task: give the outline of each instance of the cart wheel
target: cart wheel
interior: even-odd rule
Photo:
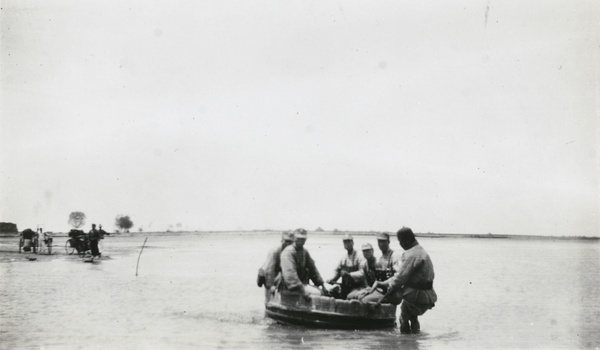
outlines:
[[[70,239],[66,241],[65,248],[66,252],[68,255],[72,255],[75,251],[75,248],[71,246],[71,241]]]
[[[23,238],[21,237],[19,241],[19,250],[18,250],[20,254],[22,251],[22,250],[24,242]]]

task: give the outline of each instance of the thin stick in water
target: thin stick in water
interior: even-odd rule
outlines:
[[[136,278],[138,275],[138,270],[140,258],[143,251],[145,245],[148,238],[147,236],[144,242],[139,255],[138,258],[136,266]]]

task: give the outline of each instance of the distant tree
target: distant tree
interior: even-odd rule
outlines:
[[[4,222],[0,222],[0,232],[9,233],[16,233],[18,232],[17,225],[13,223]]]
[[[85,213],[79,211],[75,211],[70,213],[68,223],[76,229],[77,229],[85,224],[86,218],[86,217]]]
[[[140,232],[143,232],[143,227],[141,227],[137,230]]]
[[[319,232],[323,232],[324,230],[320,227],[319,227],[314,231]]]
[[[118,215],[115,220],[115,226],[117,226],[123,232],[128,232],[129,229],[133,227],[133,223],[129,217],[130,216],[122,215]]]

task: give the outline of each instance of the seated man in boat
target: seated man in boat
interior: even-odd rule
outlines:
[[[360,300],[367,295],[370,294],[371,287],[377,280],[377,276],[376,272],[377,266],[377,261],[374,255],[374,251],[372,245],[368,243],[362,245],[361,250],[362,248],[363,258],[360,265],[360,270],[362,274],[363,280],[366,287],[349,294],[347,298],[350,299],[356,299]]]
[[[389,279],[399,270],[400,260],[399,256],[390,246],[389,234],[385,233],[378,233],[377,236],[378,245],[383,255],[377,260],[375,266],[376,281],[384,281]],[[359,299],[363,302],[388,303],[397,305],[401,303],[402,298],[400,293],[392,294],[388,293],[384,286],[380,285],[379,288],[371,289],[367,295],[361,293]]]
[[[294,231],[295,240],[293,244],[288,246],[281,252],[281,267],[283,280],[281,284],[281,288],[290,291],[299,293],[305,296],[316,295],[322,295],[322,290],[317,287],[322,288],[324,282],[315,264],[308,251],[304,247],[307,237],[307,232],[303,229],[298,229]],[[308,285],[310,279],[315,286]]]
[[[271,250],[268,254],[265,262],[259,270],[257,280],[257,284],[260,288],[264,285],[266,294],[272,292],[272,288],[275,289],[281,277],[279,275],[281,271],[281,266],[280,262],[281,252],[288,246],[294,243],[294,233],[287,231],[282,233],[281,244]]]
[[[434,270],[432,262],[428,254],[419,244],[410,228],[403,227],[397,233],[399,243],[405,251],[402,255],[400,270],[391,278],[385,281],[375,283],[373,289],[381,286],[387,289],[387,294],[400,294],[402,298],[400,321],[401,333],[418,333],[420,329],[418,317],[434,306],[437,300],[437,296],[433,288]]]
[[[377,261],[374,255],[374,251],[372,245],[368,243],[362,245],[363,259],[361,266],[361,271],[363,272],[366,285],[370,287],[374,284],[377,279],[377,275],[376,271],[377,267]]]
[[[336,268],[333,277],[326,282],[329,284],[335,284],[341,276],[340,292],[338,296],[342,299],[351,298],[352,294],[366,287],[365,282],[364,275],[360,268],[362,260],[358,252],[354,248],[354,243],[353,238],[347,234],[343,236],[343,245],[347,252],[342,258]]]

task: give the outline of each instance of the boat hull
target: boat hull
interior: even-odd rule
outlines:
[[[396,306],[389,304],[361,303],[357,300],[342,300],[321,296],[304,297],[297,294],[282,291],[281,293],[277,292],[271,297],[267,297],[266,306],[266,316],[283,323],[313,327],[324,328],[349,329],[378,329],[396,326]]]

